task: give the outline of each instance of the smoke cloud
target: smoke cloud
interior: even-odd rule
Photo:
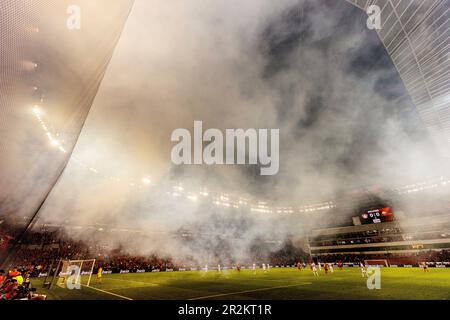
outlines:
[[[344,1],[305,1],[284,0],[214,1],[208,0],[188,1],[137,0],[129,18],[68,166],[39,216],[42,220],[64,223],[73,237],[82,235],[72,230],[73,226],[106,225],[111,229],[139,230],[147,241],[138,241],[141,237],[94,232],[90,240],[107,242],[112,247],[120,245],[130,252],[145,254],[157,252],[178,257],[190,257],[198,262],[245,259],[256,240],[273,241],[273,251],[289,236],[301,237],[326,217],[329,222],[339,218],[336,210],[326,210],[322,213],[286,214],[253,212],[245,203],[234,207],[232,199],[248,199],[257,205],[259,200],[273,207],[294,207],[336,199],[349,190],[372,186],[382,189],[440,175],[445,171],[416,113],[404,86],[375,32],[366,28],[366,14]],[[170,159],[172,131],[178,128],[192,130],[194,120],[202,120],[205,128],[280,128],[280,170],[276,176],[260,176],[258,166],[174,166]]]

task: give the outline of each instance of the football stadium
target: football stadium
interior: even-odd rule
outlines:
[[[243,1],[83,0],[4,0],[0,1],[0,300],[375,300],[450,300],[450,0],[247,0]]]

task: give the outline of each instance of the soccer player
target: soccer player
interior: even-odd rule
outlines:
[[[297,264],[297,267],[300,272],[301,270],[302,272],[302,265],[299,261]]]
[[[205,268],[205,272],[208,272],[208,265],[206,263]]]
[[[221,272],[221,266],[222,265],[218,264],[218,272]]]
[[[266,265],[264,262],[262,265],[264,273],[268,272],[267,271],[266,269]]]
[[[334,273],[333,263],[330,263],[329,268],[330,268],[330,272],[333,273]]]
[[[257,264],[253,263],[252,268],[254,274],[256,274],[256,265]]]
[[[428,266],[426,262],[423,262],[422,267],[424,272],[428,272]]]
[[[317,268],[314,262],[312,262],[311,265],[311,271],[312,271],[314,276],[319,276],[317,269]]]
[[[241,268],[240,264],[238,264],[236,265],[236,269],[239,273],[241,269]]]
[[[360,266],[362,277],[368,277],[366,268],[364,264],[362,263],[364,262],[360,262]]]
[[[102,277],[103,269],[100,265],[97,272],[97,282],[101,282],[100,283],[102,282]]]
[[[319,271],[322,271],[322,267],[320,262],[318,262]]]
[[[329,267],[328,263],[325,263],[324,268],[325,274],[328,274]]]

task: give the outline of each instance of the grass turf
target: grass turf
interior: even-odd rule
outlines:
[[[150,299],[162,300],[169,299],[232,299],[236,300],[263,299],[275,300],[286,299],[384,299],[392,300],[399,299],[417,299],[450,300],[450,269],[441,268],[429,269],[429,273],[425,273],[419,268],[381,268],[381,290],[369,290],[366,285],[366,279],[361,277],[359,268],[344,268],[326,276],[322,271],[319,277],[314,277],[309,270],[300,271],[294,268],[271,269],[268,273],[258,270],[255,275],[252,270],[242,270],[238,272],[234,270],[216,271],[199,271],[119,274],[104,275],[101,283],[97,283],[96,276],[92,276],[91,287],[83,287],[79,290],[71,290],[55,286],[50,290],[42,289],[42,279],[33,279],[31,284],[38,289],[38,293],[47,294],[49,299],[74,299],[78,300],[89,299],[131,299],[135,300]]]

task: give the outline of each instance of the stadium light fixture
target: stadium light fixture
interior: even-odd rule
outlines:
[[[144,177],[142,180],[143,183],[146,184],[150,184],[151,183],[151,179],[147,177]]]
[[[196,202],[198,198],[196,198],[198,197],[194,195],[191,195],[187,196],[188,199],[195,202],[195,200]]]
[[[36,105],[34,106],[33,106],[32,110],[35,115],[40,115],[42,112],[40,108]]]

